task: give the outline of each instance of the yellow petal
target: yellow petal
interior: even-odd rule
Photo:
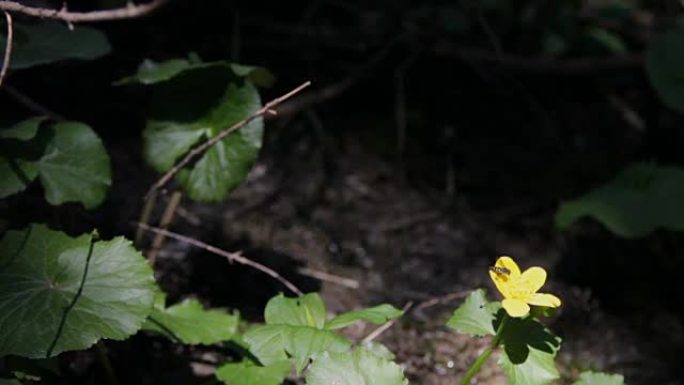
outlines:
[[[554,295],[550,294],[538,293],[534,293],[527,299],[527,303],[537,306],[542,306],[555,308],[561,306],[561,300]]]
[[[543,268],[539,267],[531,267],[522,273],[520,281],[521,285],[527,290],[531,293],[536,293],[544,284],[546,280],[547,274]]]
[[[510,277],[514,279],[520,277],[521,273],[520,269],[516,263],[511,257],[507,256],[502,256],[497,259],[495,266],[507,269],[510,271]]]
[[[522,317],[528,314],[530,310],[529,305],[523,301],[518,299],[504,299],[502,302],[502,306],[511,317]]]
[[[494,266],[506,269],[510,274],[496,273],[490,270],[489,273],[490,277],[493,281],[498,289],[506,299],[512,297],[511,292],[511,282],[520,277],[520,270],[517,264],[513,260],[513,259],[507,256],[499,257],[495,265]]]

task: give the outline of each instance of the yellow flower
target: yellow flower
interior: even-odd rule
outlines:
[[[522,317],[528,314],[530,310],[530,305],[558,308],[561,304],[561,300],[557,297],[551,294],[536,293],[545,284],[547,273],[542,267],[532,267],[521,273],[520,269],[513,259],[507,256],[501,256],[497,261],[494,267],[490,268],[490,275],[496,286],[503,296],[502,306],[511,317]]]

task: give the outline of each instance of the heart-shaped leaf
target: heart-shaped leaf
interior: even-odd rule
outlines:
[[[11,354],[35,358],[53,356],[65,351],[86,349],[102,338],[122,340],[137,332],[151,311],[156,287],[151,269],[140,253],[133,248],[130,242],[120,237],[107,241],[94,242],[89,235],[72,238],[61,232],[51,230],[42,225],[34,225],[22,231],[9,231],[0,242],[0,356]]]

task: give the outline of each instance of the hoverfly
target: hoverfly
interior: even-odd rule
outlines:
[[[498,275],[510,275],[511,273],[510,269],[504,267],[496,266],[490,266],[489,269],[492,272]]]

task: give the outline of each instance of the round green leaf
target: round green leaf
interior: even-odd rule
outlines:
[[[51,230],[42,225],[34,225],[22,231],[9,231],[0,242],[0,356],[10,354],[36,358],[56,355],[65,351],[86,349],[102,338],[122,340],[137,332],[152,309],[156,287],[151,269],[140,253],[133,248],[130,242],[121,237],[94,243],[90,254],[91,236],[83,235],[77,238],[72,238],[61,232]],[[82,292],[78,294],[83,281]]]
[[[86,60],[95,59],[105,55],[111,51],[111,47],[105,35],[101,32],[90,27],[78,26],[72,31],[64,22],[52,21],[43,21],[32,24],[14,23],[15,33],[10,69],[21,69],[43,64],[47,64],[67,59],[81,59]],[[4,52],[6,41],[5,36],[0,36],[0,52]]]
[[[499,302],[489,302],[486,298],[484,289],[478,289],[469,294],[463,304],[456,309],[451,317],[447,322],[447,326],[454,329],[458,332],[474,336],[496,335],[494,327],[495,315],[500,306]]]
[[[668,31],[657,37],[648,49],[646,67],[648,76],[651,83],[662,100],[667,106],[680,112],[684,113],[684,49],[684,29],[681,28]]]
[[[56,205],[68,202],[81,202],[87,209],[91,209],[99,205],[104,199],[111,182],[111,174],[109,157],[100,139],[90,127],[84,124],[76,122],[62,122],[54,125],[54,137],[48,146],[44,155],[37,163],[40,179],[45,189],[46,200],[51,204]]]
[[[155,308],[142,329],[159,332],[187,344],[212,344],[231,339],[236,333],[239,320],[238,316],[229,314],[221,310],[205,310],[201,304],[195,299],[189,299],[165,309],[159,309]]]
[[[599,221],[614,233],[627,238],[643,237],[660,227],[672,230],[684,231],[684,218],[681,214],[684,210],[684,168],[659,166],[653,164],[641,163],[629,166],[621,172],[611,181],[597,188],[576,200],[563,203],[556,213],[556,224],[561,228],[567,227],[581,217],[589,216]]]
[[[579,380],[572,385],[624,385],[624,379],[622,375],[604,373],[587,371],[580,374]]]
[[[231,363],[223,365],[216,370],[216,377],[223,382],[229,385],[278,385],[282,384],[284,380],[289,373],[291,368],[289,361],[281,361],[265,366],[260,366],[256,365],[250,361],[243,361],[236,363]]]
[[[315,359],[307,372],[306,379],[306,385],[328,385],[332,384],[341,385],[405,385],[409,382],[404,376],[402,368],[393,362],[373,354],[362,348],[358,348],[350,352],[327,352]]]

